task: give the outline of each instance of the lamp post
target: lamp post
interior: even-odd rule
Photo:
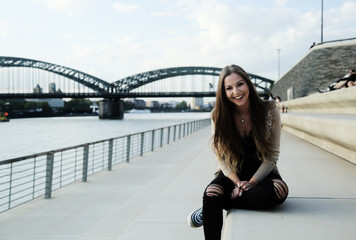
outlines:
[[[323,0],[321,0],[321,43],[323,43]]]
[[[277,49],[278,53],[278,79],[280,79],[280,53],[281,49]]]

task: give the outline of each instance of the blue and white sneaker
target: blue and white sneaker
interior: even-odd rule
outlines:
[[[191,227],[196,228],[203,226],[203,225],[202,208],[200,208],[194,211],[190,214],[188,216],[188,220],[187,218],[188,223]]]

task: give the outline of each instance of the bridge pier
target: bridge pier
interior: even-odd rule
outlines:
[[[105,99],[99,101],[99,118],[106,119],[123,119],[124,115],[124,111],[123,102],[121,99]]]

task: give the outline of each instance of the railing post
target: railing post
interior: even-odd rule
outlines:
[[[182,124],[180,124],[179,127],[179,134],[178,139],[182,138],[181,137],[181,128]]]
[[[127,145],[126,158],[126,162],[128,163],[130,158],[130,154],[131,142],[131,135],[128,135],[127,138]]]
[[[83,148],[83,160],[82,177],[82,182],[86,182],[87,181],[88,169],[89,152],[89,145],[85,145]]]
[[[185,137],[186,127],[186,123],[184,123],[183,126],[183,139]]]
[[[162,149],[163,143],[163,128],[161,128],[160,131],[160,146]]]
[[[176,139],[176,129],[177,125],[174,125],[174,130],[173,141],[177,140]]]
[[[155,130],[152,130],[151,144],[151,150],[153,153],[154,149],[154,138]]]
[[[141,144],[140,149],[140,156],[143,156],[144,140],[144,132],[142,132],[141,135],[141,142],[140,146]]]
[[[169,126],[168,128],[168,132],[167,136],[168,134],[167,139],[167,144],[171,143],[170,142],[170,138],[171,126]]]
[[[12,208],[11,207],[12,195],[12,184],[13,180],[12,182],[13,168],[13,163],[10,163],[10,173],[9,177],[10,175],[9,184],[9,193],[8,197],[9,195],[8,204],[8,209]]]
[[[51,198],[52,186],[53,173],[54,157],[54,152],[49,152],[47,155],[46,168],[46,172],[45,189],[45,199],[47,199]]]
[[[112,169],[112,163],[113,147],[113,139],[110,139],[109,141],[109,145],[108,160],[108,171],[111,171]]]

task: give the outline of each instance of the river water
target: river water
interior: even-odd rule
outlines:
[[[168,126],[189,121],[202,119],[210,117],[210,113],[146,113],[134,114],[125,114],[124,120],[116,120],[100,119],[96,116],[76,117],[31,118],[19,119],[11,119],[10,122],[0,123],[0,161],[61,148],[120,136]]]

